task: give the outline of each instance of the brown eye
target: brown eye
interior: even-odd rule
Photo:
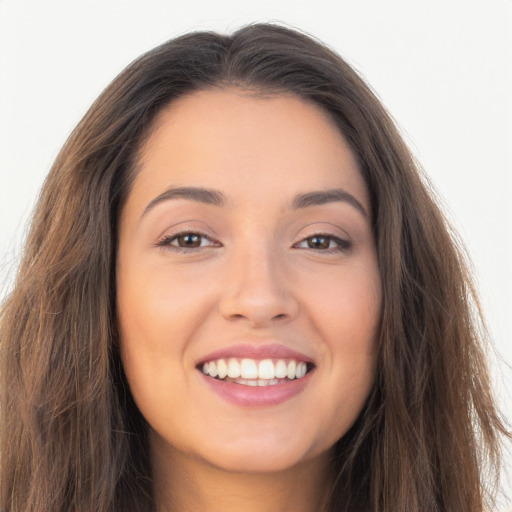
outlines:
[[[294,246],[297,248],[304,249],[310,249],[327,253],[341,252],[349,250],[352,246],[351,242],[332,235],[324,234],[318,234],[304,239]]]
[[[218,243],[214,241],[204,234],[192,232],[183,232],[172,235],[167,235],[157,242],[157,246],[177,251],[183,251],[199,249],[210,247],[219,247]]]
[[[175,243],[173,244],[183,248],[194,248],[202,246],[202,236],[198,234],[192,233],[187,233],[178,236],[174,238]]]
[[[318,235],[318,236],[311,237],[307,239],[307,244],[309,248],[314,249],[329,249],[331,243],[332,237]]]

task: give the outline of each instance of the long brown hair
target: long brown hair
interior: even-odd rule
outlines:
[[[336,445],[332,463],[335,482],[328,511],[431,512],[481,512],[488,499],[489,470],[499,469],[501,435],[508,436],[490,391],[484,351],[485,331],[464,255],[390,117],[362,79],[339,56],[307,35],[275,25],[250,25],[229,36],[206,32],[192,33],[167,42],[137,59],[101,94],[74,131],[55,161],[41,193],[14,288],[1,312],[1,509],[5,512],[123,511],[150,512],[153,508],[145,422],[133,402],[121,366],[118,351],[115,266],[118,216],[134,177],[139,149],[149,134],[156,114],[176,98],[203,88],[234,86],[267,94],[292,93],[323,108],[334,119],[357,158],[371,197],[373,226],[383,287],[378,367],[374,387],[356,423]]]

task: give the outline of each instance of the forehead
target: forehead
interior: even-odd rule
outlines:
[[[315,190],[342,187],[357,195],[366,207],[368,199],[365,185],[350,147],[328,114],[320,108],[293,95],[283,94],[266,96],[231,88],[199,91],[178,99],[159,113],[151,133],[140,153],[139,164],[133,191],[149,196],[159,193],[168,186],[201,186],[225,191],[227,196],[244,196],[270,200],[272,194],[277,197]]]

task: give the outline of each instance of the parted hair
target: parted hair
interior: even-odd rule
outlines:
[[[442,214],[431,189],[388,113],[365,82],[340,56],[316,40],[300,32],[274,24],[254,24],[227,35],[197,31],[169,41],[141,56],[120,73],[97,99],[69,137],[53,165],[40,194],[13,289],[3,304],[0,320],[1,386],[1,511],[6,512],[152,512],[154,508],[146,422],[134,404],[119,358],[115,270],[119,215],[136,174],[138,156],[158,113],[177,97],[212,88],[235,87],[263,94],[292,94],[319,107],[331,116],[353,151],[369,191],[383,297],[378,343],[379,351],[375,382],[366,403],[353,427],[335,444],[332,465],[334,483],[327,512],[480,512],[490,504],[499,468],[501,439],[509,435],[492,397],[486,363],[487,337],[464,251]]]

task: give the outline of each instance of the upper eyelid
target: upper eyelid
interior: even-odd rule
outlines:
[[[299,245],[312,238],[318,237],[322,237],[329,238],[335,242],[341,250],[346,250],[352,247],[353,245],[352,241],[342,237],[335,235],[327,233],[316,233],[316,234],[302,238],[292,246],[295,247]],[[327,251],[331,250],[334,248],[326,249],[324,250]]]
[[[166,229],[160,232],[160,234],[156,237],[157,241],[165,239],[172,238],[182,235],[189,234],[196,234],[207,238],[211,240],[216,240],[216,235],[212,230],[204,226],[202,221],[192,221],[180,222],[171,226],[166,227]]]
[[[318,232],[311,235],[306,235],[308,236],[301,237],[297,243],[304,242],[302,241],[307,240],[316,237],[324,237],[346,242],[350,241],[346,239],[339,235],[326,232]]]
[[[296,232],[298,236],[306,236],[304,237],[319,235],[321,234],[326,235],[343,238],[344,237],[350,237],[346,230],[342,228],[336,220],[317,220],[307,224],[303,226]]]
[[[171,241],[176,239],[181,236],[190,235],[196,235],[209,241],[214,244],[218,244],[219,242],[215,240],[212,236],[206,233],[195,230],[184,230],[174,233],[162,235],[158,240],[157,243],[158,244],[164,241]]]
[[[330,229],[319,228],[307,230],[310,231],[294,238],[297,240],[290,245],[293,247],[307,240],[316,236],[322,236],[331,238],[344,244],[348,244],[352,245],[351,237],[345,233],[342,234]],[[205,230],[191,226],[187,229],[179,229],[175,232],[164,234],[158,237],[156,244],[159,245],[164,241],[169,241],[181,236],[189,234],[194,234],[206,239],[214,244],[218,246],[223,245],[216,236],[208,232],[211,230]],[[312,227],[307,225],[306,229]]]
[[[333,229],[326,229],[321,227],[319,228],[314,228],[310,230],[301,230],[302,232],[299,236],[295,236],[298,241],[294,243],[296,243],[312,237],[319,236],[332,237],[330,238],[338,239],[345,242],[352,242],[351,238],[348,233],[344,232],[339,232],[341,231],[338,227],[337,230]]]

